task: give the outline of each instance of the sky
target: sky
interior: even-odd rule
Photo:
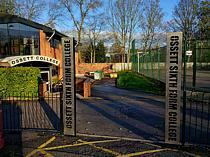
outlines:
[[[171,19],[172,17],[172,12],[173,10],[175,5],[177,4],[179,0],[160,0],[160,6],[163,10],[164,14],[164,21],[167,21]],[[71,29],[73,27],[73,23],[68,21],[67,19],[66,21],[62,22],[62,24],[61,25],[57,25],[57,30],[61,31],[65,30],[69,30],[69,25],[71,25]],[[106,3],[106,0],[103,0],[104,3]],[[48,1],[50,0],[46,0]]]
[[[174,7],[178,2],[178,0],[160,0],[160,5],[163,10],[164,14],[164,20],[166,21],[172,18],[172,12],[174,8]]]

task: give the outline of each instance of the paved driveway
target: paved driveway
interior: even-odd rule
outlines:
[[[103,83],[95,85],[92,91],[93,97],[88,99],[77,100],[77,132],[84,134],[108,135],[109,136],[125,137],[138,138],[156,141],[164,141],[164,115],[165,109],[164,97],[146,93],[139,91],[130,91],[122,89],[116,88],[113,82],[109,83]]]

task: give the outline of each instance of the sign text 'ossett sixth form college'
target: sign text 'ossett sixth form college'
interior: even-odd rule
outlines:
[[[74,51],[73,38],[64,38],[62,39],[63,51],[63,115],[64,133],[66,135],[74,135],[76,134],[75,117],[75,85],[74,78],[75,72],[74,67],[75,69],[74,62]]]
[[[173,33],[167,33],[167,45],[166,66],[166,101],[165,130],[165,140],[167,143],[174,144],[179,144],[180,142],[180,113],[181,93],[181,79],[182,59],[182,33],[180,32],[175,32]]]

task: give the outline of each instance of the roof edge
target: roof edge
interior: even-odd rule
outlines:
[[[50,27],[43,24],[38,23],[28,19],[26,19],[22,17],[15,15],[13,15],[5,13],[0,13],[0,24],[15,23],[19,23],[24,24],[28,26],[34,27],[35,28],[40,29],[47,33],[53,33],[54,29],[55,30],[56,34],[57,35],[61,37],[66,37],[68,36],[60,32],[55,29]]]

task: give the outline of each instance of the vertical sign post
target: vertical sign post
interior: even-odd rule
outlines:
[[[76,134],[76,110],[75,91],[75,55],[74,38],[62,38],[63,54],[62,59],[63,57],[63,127],[64,135],[71,135],[75,136]]]
[[[181,93],[181,80],[182,60],[182,32],[175,32],[173,33],[167,33],[167,44],[166,65],[166,98],[165,127],[165,141],[166,143],[175,144],[180,144],[180,113]]]

